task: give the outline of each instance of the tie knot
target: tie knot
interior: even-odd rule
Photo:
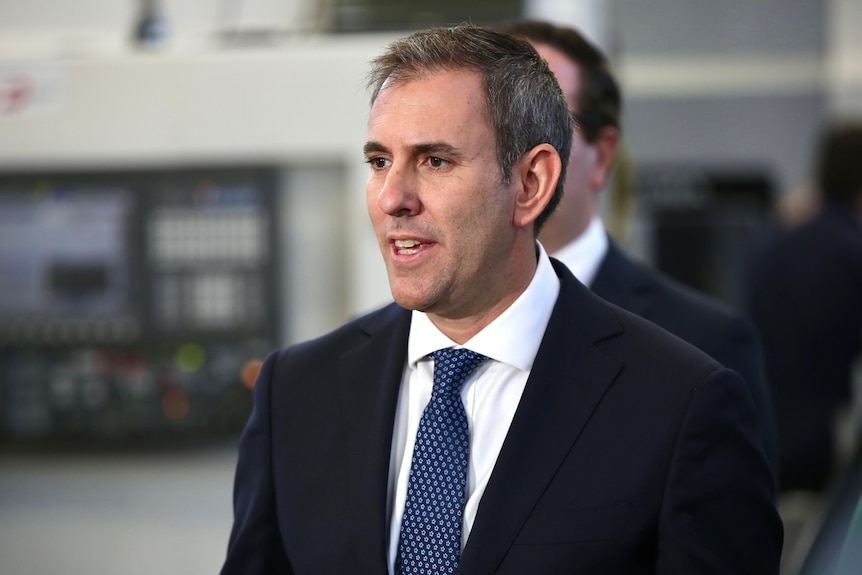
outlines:
[[[438,391],[453,393],[459,393],[464,382],[487,357],[465,348],[445,348],[436,351],[430,355],[434,358],[434,393]]]

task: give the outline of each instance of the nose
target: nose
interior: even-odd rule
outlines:
[[[391,216],[399,217],[416,215],[419,211],[421,206],[415,187],[415,179],[407,169],[393,167],[387,171],[377,195],[377,201],[379,209]]]

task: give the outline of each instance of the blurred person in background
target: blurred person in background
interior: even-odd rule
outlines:
[[[371,65],[372,100],[365,154],[369,169],[366,198],[395,301],[318,338],[274,352],[267,357],[254,388],[254,408],[240,443],[234,494],[234,521],[222,574],[443,574],[618,575],[694,573],[776,575],[783,537],[768,463],[760,446],[753,402],[740,375],[660,328],[595,296],[547,254],[536,236],[560,197],[573,129],[568,107],[552,72],[528,43],[486,27],[463,26],[418,31],[391,44]]]
[[[818,212],[804,222],[779,231],[753,257],[746,274],[746,306],[762,336],[780,436],[780,489],[820,492],[826,489],[836,470],[836,414],[851,401],[854,367],[858,365],[862,343],[862,122],[834,122],[823,129],[816,154],[816,183]]]
[[[614,167],[621,136],[622,96],[606,56],[577,30],[545,22],[525,21],[506,26],[503,30],[528,39],[547,62],[559,81],[577,125],[567,172],[563,200],[542,230],[539,239],[551,255],[566,264],[579,280],[604,299],[653,322],[704,351],[724,365],[738,372],[746,381],[755,402],[764,450],[775,473],[778,469],[778,436],[759,338],[751,322],[738,312],[709,297],[681,284],[658,271],[632,259],[606,232],[600,213],[599,195],[604,189]]]
[[[793,228],[809,221],[820,211],[820,200],[819,195],[814,187],[809,185],[804,185],[793,190],[777,199],[774,206],[775,223],[782,228]]]

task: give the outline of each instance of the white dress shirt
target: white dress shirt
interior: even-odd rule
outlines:
[[[559,292],[559,280],[544,249],[537,243],[539,254],[538,268],[530,284],[514,303],[485,328],[462,346],[457,345],[435,327],[425,313],[413,311],[409,335],[407,364],[403,375],[396,414],[390,465],[388,512],[390,523],[388,549],[388,563],[390,574],[394,569],[415,439],[422,413],[431,396],[433,385],[433,361],[427,355],[439,349],[449,347],[464,347],[488,357],[465,382],[461,392],[470,430],[469,466],[466,489],[467,495],[462,532],[462,548],[466,542],[473,524],[479,504],[519,402]]]
[[[606,232],[600,217],[596,215],[592,219],[588,227],[583,233],[551,255],[565,264],[577,279],[583,284],[587,286],[591,285],[603,259],[607,252],[609,243]]]

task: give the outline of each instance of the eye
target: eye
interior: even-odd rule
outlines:
[[[428,158],[428,162],[431,167],[438,169],[444,167],[447,163],[447,161],[439,157],[435,156],[431,156]]]
[[[384,169],[389,166],[389,162],[386,158],[380,157],[374,157],[366,159],[366,163],[370,165],[372,169],[376,170],[380,170]]]

